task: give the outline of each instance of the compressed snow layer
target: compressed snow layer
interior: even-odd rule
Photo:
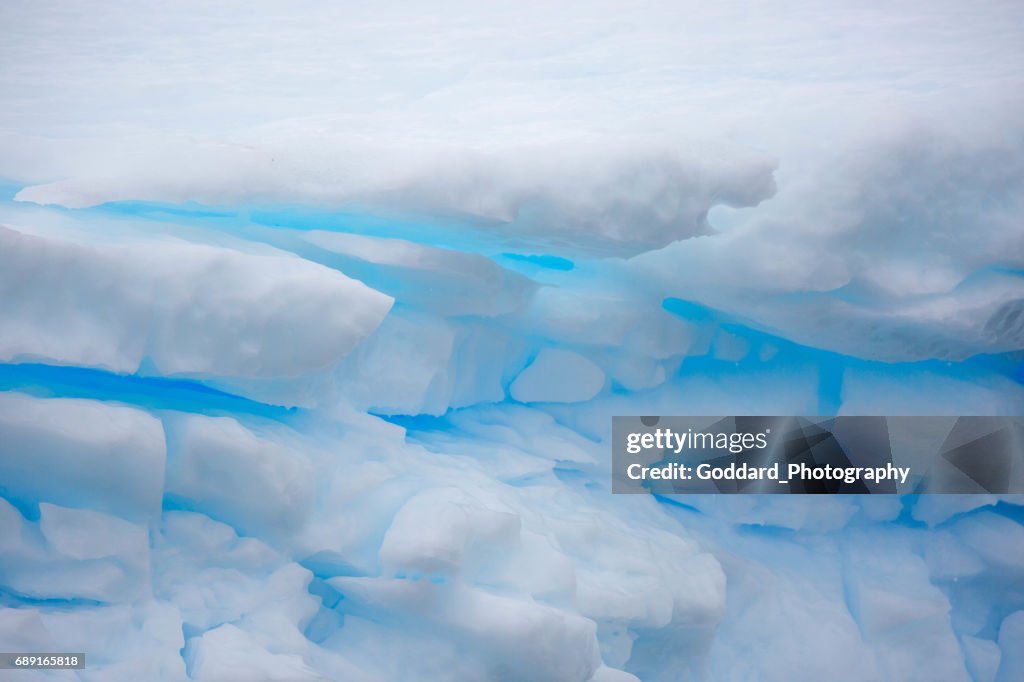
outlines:
[[[873,157],[865,140],[892,134],[914,139],[933,127],[1001,140],[1000,128],[1019,113],[1019,4],[909,1],[883,8],[845,2],[825,9],[815,3],[725,3],[712,8],[693,2],[597,3],[580,0],[500,8],[455,0],[441,12],[390,2],[352,8],[266,3],[242,18],[233,8],[191,2],[173,9],[76,2],[49,13],[36,3],[16,2],[5,8],[5,35],[0,86],[13,103],[0,117],[0,177],[21,178],[32,185],[18,195],[25,200],[79,207],[120,200],[235,202],[249,200],[366,202],[466,213],[512,224],[508,233],[594,251],[604,239],[617,249],[642,249],[710,231],[706,215],[711,205],[751,206],[772,195],[774,157],[783,171],[799,178],[835,177],[836,162],[815,167],[806,160],[841,145],[850,158]]]
[[[392,299],[329,269],[293,257],[247,254],[215,247],[178,242],[93,246],[24,234],[0,226],[0,306],[5,322],[0,332],[0,359],[7,361],[34,361],[98,367],[131,374],[147,359],[160,374],[207,374],[246,378],[293,376],[325,368],[337,362],[378,325],[390,308]],[[85,305],[85,301],[104,301],[99,306]]]

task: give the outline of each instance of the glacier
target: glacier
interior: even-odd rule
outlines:
[[[445,0],[432,9],[403,3],[134,4],[11,2],[0,8],[0,553],[0,651],[85,651],[85,670],[11,672],[12,679],[101,681],[611,682],[697,680],[894,680],[1008,682],[1024,677],[1024,495],[797,496],[611,495],[610,417],[637,414],[1024,415],[1024,55],[1019,2],[904,1],[883,10],[856,3],[597,3],[568,0],[523,8]]]

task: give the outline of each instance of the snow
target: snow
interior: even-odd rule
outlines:
[[[1024,532],[1021,495],[862,497],[612,495],[607,442],[613,414],[1023,415],[1024,140],[1019,2],[902,1],[880,9],[855,2],[815,3],[567,2],[498,6],[453,0],[427,10],[393,2],[367,4],[14,2],[0,8],[0,523],[0,650],[86,651],[87,669],[24,675],[37,680],[333,680],[427,682],[898,679],[1011,681],[1024,678]]]

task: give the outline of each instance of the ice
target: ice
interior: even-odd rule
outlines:
[[[1024,643],[1024,611],[1016,611],[1005,618],[1001,625],[998,641],[1001,651],[1001,656],[996,677],[997,682],[1008,682],[1019,677],[1024,671],[1024,664],[1021,660],[1022,643]]]
[[[352,680],[358,682],[664,682],[682,680],[1017,680],[1024,677],[1022,496],[655,496],[610,494],[608,450],[612,415],[842,414],[1003,415],[1022,414],[1024,142],[1019,3],[905,2],[890,6],[587,2],[494,5],[453,0],[427,10],[406,3],[222,5],[6,2],[0,13],[0,556],[0,650],[86,651],[86,670],[25,674],[27,680]]]
[[[1024,577],[1024,527],[1010,519],[989,511],[983,511],[965,518],[954,527],[954,532],[966,547],[973,549],[988,568],[990,573],[1007,575],[1011,580]]]
[[[747,609],[739,610],[739,623],[722,626],[727,637],[750,640],[754,644],[723,651],[716,656],[712,671],[713,677],[740,679],[756,675],[766,680],[790,680],[795,669],[806,679],[827,676],[843,679],[884,678],[869,653],[870,649],[860,641],[855,624],[841,611],[830,608],[831,598],[805,597],[801,588],[785,582],[772,584],[776,598],[759,598]],[[767,629],[784,628],[788,631],[784,641],[799,641],[799,646],[772,646],[762,633]],[[802,656],[803,649],[819,652],[813,657]]]
[[[932,367],[910,366],[896,367],[887,373],[878,368],[851,368],[844,371],[842,388],[843,400],[842,412],[848,414],[934,415],[986,415],[1019,414],[1024,410],[1024,386],[998,373],[990,372],[982,368],[970,374],[947,373]]]
[[[269,610],[291,618],[297,614],[308,618],[316,604],[306,589],[311,579],[310,574],[261,541],[253,538],[240,538],[231,527],[213,521],[198,513],[175,512],[169,514],[154,552],[157,568],[154,572],[154,591],[158,597],[178,606],[181,620],[190,634],[206,631],[226,622],[240,623],[244,617],[251,619],[264,607],[264,598],[274,594],[273,605]]]
[[[525,301],[533,287],[529,280],[502,268],[492,260],[481,255],[433,247],[395,238],[377,238],[354,234],[314,230],[304,236],[304,240],[346,258],[337,264],[345,273],[407,304],[447,316],[462,315],[495,315],[512,311]]]
[[[227,402],[195,389],[187,400],[161,407],[113,382],[102,400],[37,396],[58,389],[88,396],[97,388],[56,372],[18,373],[21,392],[2,392],[4,490],[3,595],[14,610],[41,614],[31,641],[70,643],[95,653],[95,679],[228,679],[240,669],[258,679],[475,680],[650,680],[761,677],[782,680],[797,668],[811,676],[987,679],[1011,662],[999,623],[1018,602],[995,606],[1021,575],[1006,550],[1020,524],[991,510],[1018,503],[1010,497],[917,498],[904,510],[898,501],[693,498],[674,508],[644,497],[621,499],[607,495],[604,450],[610,415],[632,413],[875,411],[882,395],[894,411],[1013,411],[1016,384],[997,365],[888,366],[810,350],[707,308],[651,300],[641,287],[607,295],[591,269],[616,278],[620,266],[586,264],[550,275],[546,286],[518,288],[510,300],[502,270],[408,242],[389,256],[379,243],[339,240],[364,267],[359,276],[398,302],[345,356],[293,378],[312,399],[301,411],[275,411],[257,402]],[[197,372],[196,386],[226,387],[222,374]],[[443,278],[435,301],[412,285]],[[287,391],[242,383],[252,395],[284,395]],[[778,632],[806,642],[794,650]],[[144,371],[163,376],[155,362]]]
[[[31,650],[33,647],[43,645],[54,646],[55,642],[50,634],[46,629],[38,612],[32,609],[8,609],[0,609],[0,630],[5,644],[23,651]],[[0,503],[0,514],[7,514],[6,508]],[[69,673],[64,677],[73,679],[73,673]],[[5,522],[5,528],[11,527]]]
[[[304,454],[266,436],[259,436],[229,417],[213,418],[195,415],[170,416],[165,421],[169,446],[165,494],[187,502],[189,507],[204,512],[212,518],[225,521],[244,532],[269,536],[281,536],[300,527],[310,512],[314,486],[314,473],[312,465]]]
[[[276,654],[264,649],[248,634],[228,622],[205,633],[192,642],[186,655],[186,664],[191,672],[191,679],[212,682],[229,682],[242,678],[264,682],[290,682],[324,680],[297,655]]]
[[[109,679],[158,679],[178,682],[188,679],[180,653],[183,642],[180,616],[174,606],[164,603],[141,600],[133,604],[65,609],[41,607],[43,623],[54,639],[69,650],[86,653],[86,669],[76,672],[80,679],[93,682]]]
[[[159,516],[164,487],[165,442],[161,422],[142,410],[95,401],[75,399],[42,399],[15,392],[0,392],[0,486],[9,500],[30,507],[42,501],[69,506],[90,508],[110,512],[134,520],[148,520]]]
[[[617,384],[630,391],[641,391],[659,386],[667,379],[670,371],[675,368],[673,363],[663,364],[648,358],[613,353],[608,362],[609,377]]]
[[[605,666],[603,666],[594,673],[594,675],[589,682],[635,682],[639,679],[626,672]]]
[[[501,402],[505,397],[507,378],[518,365],[519,360],[526,352],[526,342],[499,328],[481,328],[469,325],[462,325],[458,328],[456,343],[450,365],[453,374],[449,407],[460,408],[484,403]],[[494,362],[499,357],[507,358],[502,363]]]
[[[967,496],[960,495],[950,496],[930,496],[922,498],[914,507],[912,513],[915,519],[933,526],[943,523],[956,516],[962,514],[994,505],[999,501],[998,496],[979,494]]]
[[[482,680],[500,674],[513,679],[561,680],[589,680],[599,664],[594,624],[588,619],[533,602],[492,594],[480,589],[433,583],[429,581],[388,581],[360,578],[332,578],[329,583],[354,601],[351,607],[358,614],[378,612],[385,617],[394,617],[398,613],[405,613],[414,623],[465,644],[464,658],[478,661],[484,671]]]
[[[138,330],[145,328],[146,305],[129,292],[136,288],[120,280],[111,264],[98,260],[100,255],[83,246],[47,240],[0,227],[3,261],[0,277],[5,323],[0,338],[0,354],[6,362],[25,357],[125,371],[135,371],[143,357],[145,338]],[[76,305],[76,296],[103,302],[93,307],[83,308]]]
[[[605,384],[605,376],[602,370],[590,360],[574,352],[555,348],[544,348],[511,385],[510,390],[513,398],[522,402],[554,402],[569,403],[589,400],[598,394]]]
[[[982,640],[965,635],[961,640],[964,651],[966,665],[973,679],[978,681],[991,682],[995,680],[999,668],[1001,655],[998,645],[994,642],[987,640]]]
[[[865,641],[874,645],[877,664],[883,677],[893,679],[922,679],[965,680],[969,679],[949,618],[950,604],[946,596],[927,581],[928,571],[925,562],[904,549],[905,556],[902,561],[876,561],[867,553],[852,555],[845,584],[851,609]],[[914,652],[923,646],[931,653],[927,661],[922,661]],[[894,547],[885,553],[889,557],[901,550],[893,540]]]
[[[894,362],[920,361],[926,359],[961,360],[979,353],[1002,353],[1020,348],[1018,304],[1024,292],[1019,274],[1024,246],[1019,231],[1011,227],[1024,193],[1019,181],[1023,139],[1015,132],[1008,144],[960,134],[937,136],[884,135],[862,140],[859,164],[829,155],[818,160],[817,179],[792,180],[778,198],[751,214],[747,220],[711,239],[684,240],[630,259],[634,278],[655,281],[666,296],[697,302],[725,312],[762,330],[803,343],[856,357]],[[955,168],[954,177],[934,169]],[[964,168],[985,168],[983,173],[964,172]]]
[[[118,557],[123,565],[139,564],[139,560],[131,560],[131,554],[140,555],[146,559],[148,539],[146,529],[105,514],[88,510],[72,510],[43,503],[39,507],[39,529],[43,539],[53,551],[62,556],[75,560],[86,560]],[[135,569],[147,569],[144,563]]]
[[[424,491],[406,502],[395,516],[383,540],[380,551],[382,567],[388,573],[416,573],[424,575],[450,576],[464,564],[466,553],[482,545],[503,554],[519,539],[520,519],[514,514],[485,508],[473,503],[462,491],[453,488]]]
[[[340,369],[341,388],[359,405],[378,413],[391,414],[444,414],[451,400],[452,384],[450,361],[455,347],[456,337],[454,328],[442,318],[424,313],[396,311],[394,315],[388,316],[374,335],[348,358]]]
[[[116,603],[133,600],[147,594],[149,569],[148,540],[146,529],[101,512],[69,509],[44,503],[39,505],[39,520],[34,523],[22,518],[18,512],[5,501],[0,501],[0,509],[6,535],[1,559],[3,588],[26,598],[38,600],[81,600],[85,602]]]
[[[98,682],[104,679],[154,679],[181,682],[188,679],[182,660],[177,650],[182,646],[182,635],[172,607],[149,602],[136,607],[125,606],[91,607],[72,610],[39,608],[0,609],[0,628],[5,643],[14,646],[21,644],[20,651],[53,652],[87,652],[85,670],[18,671],[17,676],[30,680],[75,681]]]
[[[617,350],[626,350],[641,356],[662,360],[678,354],[699,354],[701,331],[696,326],[664,312],[657,303],[642,298],[608,294],[599,290],[595,292],[585,285],[581,287],[544,287],[530,299],[524,321],[529,330],[564,343],[606,347]]]
[[[715,357],[722,360],[737,362],[743,359],[750,351],[750,341],[744,338],[723,330],[716,335],[713,342],[713,352]]]
[[[58,648],[50,633],[45,628],[38,612],[31,609],[0,609],[0,638],[8,646],[19,651],[30,651],[41,645],[46,645],[47,650]],[[66,670],[21,670],[18,676],[33,682],[75,682],[79,679],[74,671]]]
[[[215,247],[179,242],[87,246],[61,239],[22,234],[0,226],[0,297],[5,323],[0,334],[0,358],[9,361],[33,361],[97,367],[132,374],[147,360],[162,375],[198,374],[248,378],[299,376],[334,365],[381,322],[392,304],[390,298],[327,268],[294,257],[248,254]],[[99,307],[80,305],[85,300],[104,301]]]

